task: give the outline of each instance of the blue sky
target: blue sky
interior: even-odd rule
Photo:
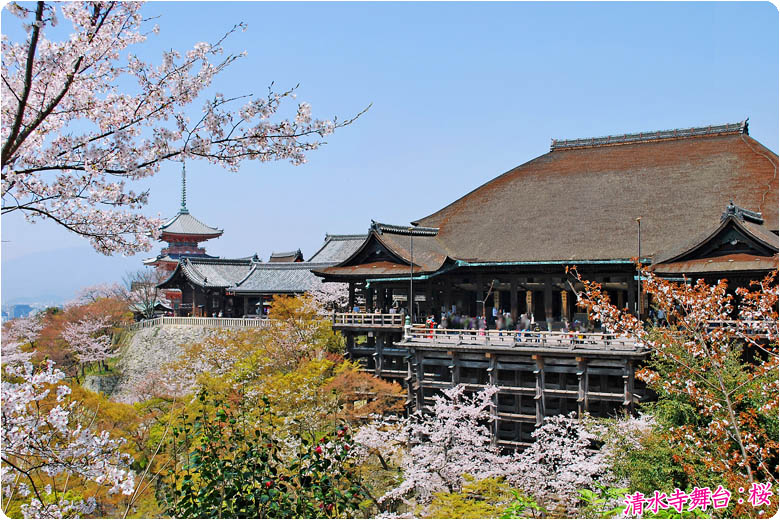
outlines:
[[[306,165],[246,162],[237,175],[204,163],[188,163],[188,207],[197,218],[225,230],[223,237],[205,244],[209,253],[229,257],[301,248],[307,258],[319,247],[326,233],[365,233],[371,219],[399,224],[428,215],[504,171],[547,152],[552,138],[574,138],[740,121],[750,116],[750,134],[772,150],[778,151],[778,11],[771,3],[586,3],[460,3],[152,2],[143,7],[146,15],[155,17],[162,31],[133,51],[155,60],[164,49],[186,50],[198,41],[212,41],[238,22],[247,22],[248,30],[227,40],[229,51],[249,53],[219,78],[212,90],[228,94],[264,93],[273,80],[279,90],[299,83],[298,100],[312,103],[314,116],[347,118],[373,102],[372,108],[353,125],[329,137],[328,145],[312,153]],[[81,286],[118,279],[160,249],[133,257],[104,257],[91,251],[86,242],[46,223],[28,224],[13,214],[2,219],[2,300],[66,300]],[[178,209],[180,165],[172,163],[143,185],[152,191],[147,213],[170,216]],[[2,30],[14,38],[16,18],[3,15]]]

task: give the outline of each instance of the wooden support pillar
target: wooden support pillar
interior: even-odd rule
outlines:
[[[544,390],[545,386],[544,365],[544,361],[542,356],[537,354],[532,356],[536,363],[536,368],[534,372],[536,378],[535,387],[535,394],[536,424],[537,427],[542,426],[545,414],[545,403]]]
[[[374,354],[375,364],[375,374],[377,377],[381,377],[383,369],[383,365],[384,357],[383,353],[385,340],[385,335],[382,333],[374,333],[378,334],[375,338],[375,350]]]
[[[458,353],[453,351],[447,352],[451,357],[451,363],[448,368],[450,369],[451,373],[451,380],[453,386],[457,386],[460,382],[459,359]]]
[[[353,310],[355,303],[355,284],[352,282],[350,282],[348,288],[348,302],[349,308],[348,312],[353,312]]]
[[[377,305],[384,313],[386,310],[386,301],[385,299],[386,289],[382,287],[377,287],[376,294]]]
[[[510,283],[510,312],[513,323],[517,323],[518,313],[518,299],[517,280],[513,278]]]
[[[618,295],[617,302],[617,307],[622,310],[625,306],[625,300],[624,291],[620,288],[617,292],[617,297]]]
[[[347,354],[348,359],[354,360],[353,349],[354,345],[353,336],[351,332],[346,331],[342,331],[341,333],[345,339],[345,346]]]
[[[445,312],[450,312],[452,304],[452,288],[450,280],[445,280],[444,284],[445,284],[443,297],[444,301],[443,303],[445,308]]]
[[[366,308],[366,312],[371,313],[374,309],[374,297],[373,299],[374,290],[370,288],[364,287],[364,296]]]
[[[477,305],[476,314],[478,316],[487,316],[484,302],[485,298],[483,282],[482,277],[479,275],[476,279],[476,283],[477,287],[476,294]]]
[[[425,299],[426,297],[425,312],[426,316],[432,314],[436,315],[433,298],[433,292],[432,281],[428,280],[425,287]]]
[[[414,355],[416,364],[415,369],[415,374],[416,382],[414,395],[416,403],[416,410],[422,410],[425,405],[423,387],[424,372],[423,371],[423,356],[421,352],[415,351]]]
[[[405,358],[407,362],[407,375],[405,379],[407,394],[406,406],[407,412],[411,414],[415,411],[414,406],[416,405],[415,398],[415,389],[414,391],[416,368],[414,363],[415,359],[414,353],[409,353]]]
[[[636,313],[637,307],[636,308],[637,303],[636,296],[636,283],[632,280],[628,278],[628,308],[631,313]]]
[[[491,398],[490,410],[491,432],[491,443],[494,447],[497,443],[498,437],[498,392],[495,392]],[[489,359],[489,365],[487,369],[489,380],[489,385],[498,386],[498,373],[496,356],[489,352],[485,354]]]
[[[587,359],[580,357],[576,357],[577,364],[578,390],[578,397],[577,401],[578,405],[578,415],[580,419],[588,410],[588,374],[587,367],[588,369]]]
[[[627,359],[624,368],[623,378],[624,382],[624,404],[630,413],[634,413],[634,371],[633,362]]]
[[[545,276],[544,281],[544,300],[545,316],[548,323],[553,320],[553,304],[552,297],[553,299],[552,288],[552,276]]]
[[[243,300],[244,316],[248,315],[249,313],[249,306],[248,297],[244,295]]]

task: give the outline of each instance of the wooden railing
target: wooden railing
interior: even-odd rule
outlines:
[[[594,348],[612,350],[636,350],[639,346],[636,341],[628,337],[605,333],[586,333],[551,331],[474,330],[452,329],[433,329],[418,325],[412,327],[410,332],[411,340],[417,343],[428,343],[436,345],[519,346],[526,346],[550,348],[583,349]]]
[[[772,321],[743,321],[729,320],[717,321],[713,320],[708,322],[710,331],[719,328],[732,332],[738,331],[747,334],[765,335],[768,331],[773,331],[777,329],[777,323]]]
[[[402,327],[404,315],[395,313],[391,314],[367,313],[333,313],[333,321],[334,325],[349,326],[372,326],[395,327]]]
[[[203,317],[158,317],[158,318],[143,320],[135,323],[128,328],[131,330],[136,330],[163,325],[173,325],[196,326],[211,328],[261,328],[266,326],[269,320],[265,319],[247,318],[225,318]]]

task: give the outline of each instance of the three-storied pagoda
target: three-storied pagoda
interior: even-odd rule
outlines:
[[[183,162],[182,169],[181,203],[178,213],[161,226],[160,240],[169,244],[163,248],[157,257],[145,260],[143,263],[148,266],[154,267],[158,270],[160,279],[165,279],[175,270],[180,260],[187,258],[216,258],[207,254],[204,247],[199,246],[201,242],[219,237],[223,234],[223,230],[208,226],[190,214],[186,204],[186,169]],[[165,288],[164,295],[170,302],[175,310],[180,310],[182,301],[182,291],[177,288]]]

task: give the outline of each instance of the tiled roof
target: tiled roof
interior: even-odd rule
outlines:
[[[637,217],[641,216],[642,256],[652,256],[674,247],[681,237],[695,237],[718,221],[729,200],[740,206],[762,213],[765,229],[778,230],[778,156],[742,131],[729,132],[629,142],[616,146],[586,146],[558,148],[511,170],[481,186],[442,209],[418,221],[420,225],[440,228],[435,241],[453,259],[485,262],[528,261],[628,260],[637,255]]]
[[[187,258],[182,260],[177,268],[192,282],[202,287],[219,288],[226,288],[231,286],[246,277],[252,267],[253,263],[252,259],[203,259]]]
[[[310,270],[315,269],[320,269],[332,264],[324,263],[297,262],[293,263],[254,263],[249,274],[227,290],[238,294],[245,293],[303,293],[319,282],[317,278]]]
[[[338,263],[350,257],[365,241],[368,235],[366,234],[354,234],[350,235],[326,235],[324,243],[321,247],[308,261],[318,263]]]
[[[212,238],[219,236],[223,233],[223,230],[211,227],[203,223],[187,212],[180,212],[170,219],[160,228],[163,233],[202,236]]]
[[[303,256],[300,249],[295,251],[285,252],[272,252],[269,259],[269,262],[294,262],[303,260]]]

